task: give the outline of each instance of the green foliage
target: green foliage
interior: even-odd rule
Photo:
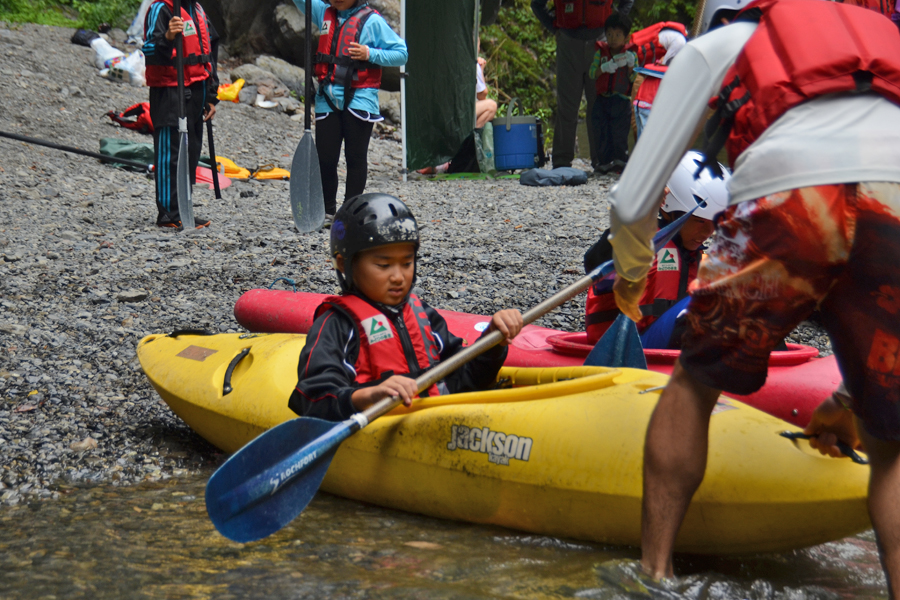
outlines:
[[[693,0],[667,0],[669,1],[636,2],[630,15],[632,22],[632,31],[636,31],[661,21],[675,21],[683,24],[690,30],[694,19],[696,4]]]
[[[485,76],[492,96],[502,105],[514,97],[518,98],[526,114],[533,116],[538,116],[548,125],[552,123],[552,115],[556,107],[554,78],[555,68],[556,43],[554,37],[541,26],[530,9],[530,0],[513,0],[504,3],[496,23],[481,30],[481,50],[488,62],[485,68]],[[505,114],[505,108],[501,107],[499,114]]]
[[[76,26],[73,21],[74,13],[56,0],[0,0],[0,20],[19,23],[26,22],[68,27]]]
[[[71,3],[79,15],[79,27],[95,30],[101,23],[105,23],[127,29],[140,6],[141,0],[64,0]]]
[[[69,27],[77,27],[95,30],[103,22],[118,27],[127,28],[140,5],[140,0],[0,0],[0,20],[11,22],[26,22]]]

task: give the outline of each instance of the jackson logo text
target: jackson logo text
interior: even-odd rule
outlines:
[[[451,439],[446,448],[451,451],[458,449],[488,454],[489,461],[496,464],[508,466],[511,459],[525,461],[529,460],[533,444],[533,439],[505,433],[492,431],[488,427],[478,428],[472,428],[462,425],[452,425],[451,432]]]

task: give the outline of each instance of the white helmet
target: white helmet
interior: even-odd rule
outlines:
[[[675,211],[688,212],[702,200],[706,205],[696,209],[693,214],[701,218],[713,220],[717,214],[727,209],[729,199],[726,185],[731,176],[725,166],[718,164],[722,172],[721,178],[710,173],[710,169],[703,169],[695,179],[698,168],[704,162],[704,155],[700,152],[691,149],[684,156],[667,182],[669,190],[661,209],[669,213]]]
[[[754,0],[706,0],[702,8],[702,12],[698,11],[697,15],[702,15],[698,35],[705,33],[711,28],[718,25],[719,18],[716,13],[720,11],[737,11],[743,9]]]

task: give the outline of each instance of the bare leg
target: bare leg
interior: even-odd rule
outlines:
[[[486,123],[492,120],[496,114],[497,110],[497,104],[493,99],[476,100],[476,128],[480,128],[484,127]]]
[[[645,572],[656,578],[673,576],[672,555],[675,539],[692,497],[702,481],[706,467],[709,419],[720,392],[698,382],[677,362],[672,376],[655,409],[648,428],[644,451],[642,525],[642,566]]]
[[[900,496],[900,441],[886,441],[875,438],[866,432],[861,422],[857,421],[857,430],[864,447],[868,452],[871,470],[868,503],[870,516],[877,535],[880,555],[888,582],[889,595],[892,600],[897,600],[898,587],[900,587],[900,505],[897,500]]]

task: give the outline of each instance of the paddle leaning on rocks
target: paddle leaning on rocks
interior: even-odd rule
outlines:
[[[249,443],[231,457],[215,472],[208,482],[205,495],[208,515],[221,535],[238,542],[255,541],[276,532],[293,520],[310,502],[319,488],[335,453],[343,441],[401,403],[401,399],[396,396],[379,401],[343,422],[337,423],[309,417],[295,418],[265,432]],[[419,376],[415,381],[419,393],[503,340],[503,334],[494,330],[466,348]],[[576,296],[595,283],[615,273],[613,261],[609,260],[523,314],[523,323],[527,325]],[[687,213],[658,232],[654,239],[654,248],[661,248],[673,238],[693,212]]]
[[[299,233],[309,233],[321,229],[325,221],[324,195],[317,152],[311,130],[311,101],[315,94],[312,84],[312,36],[307,33],[304,62],[305,74],[304,103],[304,134],[297,147],[292,161],[290,185],[290,201],[294,223]],[[306,0],[305,17],[305,32],[311,32],[311,0]]]

